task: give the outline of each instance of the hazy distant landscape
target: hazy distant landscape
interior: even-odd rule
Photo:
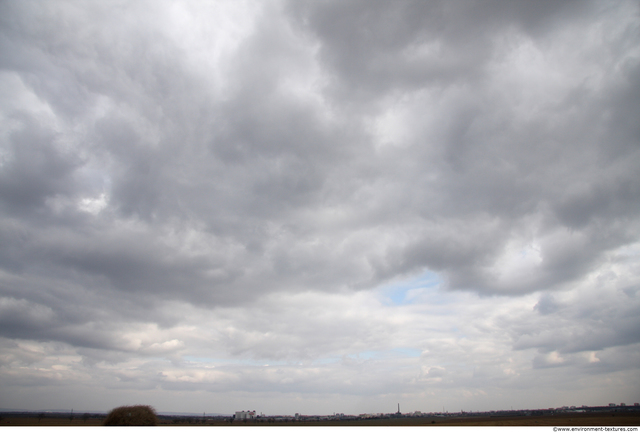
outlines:
[[[255,419],[243,420],[234,419],[232,415],[176,415],[158,414],[159,425],[172,426],[287,426],[295,425],[306,426],[468,426],[640,426],[640,406],[621,406],[613,407],[605,406],[601,407],[563,408],[539,410],[478,412],[474,413],[426,413],[418,415],[414,414],[340,415],[266,416],[259,416]],[[0,415],[0,425],[27,426],[69,426],[73,425],[86,426],[101,426],[107,414],[91,414],[6,412]]]

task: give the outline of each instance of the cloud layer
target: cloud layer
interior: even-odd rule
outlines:
[[[637,2],[359,2],[113,2],[108,4],[5,2],[0,5],[0,169],[0,406],[39,410],[59,405],[101,410],[143,398],[163,410],[229,412],[250,406],[265,413],[388,412],[402,398],[407,409],[429,411],[446,406],[466,410],[604,403],[639,399],[640,235],[640,12]],[[102,397],[88,395],[98,387]]]

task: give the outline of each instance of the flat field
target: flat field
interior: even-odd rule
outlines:
[[[171,426],[274,426],[640,426],[640,413],[628,413],[594,413],[564,414],[533,416],[473,416],[438,418],[426,417],[412,418],[369,419],[346,421],[335,421],[277,422],[273,423],[250,421],[246,423],[237,421],[232,423],[207,419],[203,424],[199,419],[195,418],[190,421],[186,419],[172,420],[161,419],[160,425]],[[80,417],[71,420],[67,417],[45,417],[41,419],[35,416],[4,416],[0,422],[0,426],[102,426],[103,418],[89,418],[85,420]]]

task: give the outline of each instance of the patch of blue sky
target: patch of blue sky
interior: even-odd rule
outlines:
[[[383,352],[375,351],[365,351],[357,354],[355,357],[359,359],[364,359],[364,360],[381,358],[380,357]]]
[[[414,303],[420,300],[426,294],[437,291],[444,280],[436,273],[428,270],[415,277],[393,282],[381,288],[381,293],[384,300],[387,304],[396,306],[401,305],[406,305]]]
[[[418,349],[414,348],[405,347],[403,348],[396,348],[392,350],[394,352],[399,354],[400,356],[405,357],[414,358],[418,358],[422,355],[422,351]]]

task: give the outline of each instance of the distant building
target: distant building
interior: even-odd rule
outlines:
[[[236,411],[235,414],[235,419],[239,420],[254,419],[256,415],[256,411],[252,411]]]
[[[609,405],[607,406],[612,407],[616,407],[616,404],[614,403],[609,403]]]
[[[624,403],[620,403],[621,408],[622,407],[626,406],[626,404]]]

